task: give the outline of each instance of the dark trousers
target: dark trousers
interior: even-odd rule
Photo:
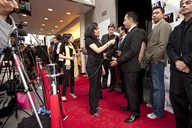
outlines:
[[[111,77],[110,86],[111,88],[115,88],[116,77],[115,76],[115,67],[111,67],[109,64],[108,60],[106,60],[103,64],[104,68],[106,72],[106,73],[103,77],[102,83],[104,86],[107,85],[108,78],[109,72],[110,69]]]
[[[170,86],[170,98],[174,112],[175,117],[176,121],[176,128],[192,128],[192,71],[188,74],[177,71],[171,71]]]
[[[99,98],[101,87],[101,83],[100,85],[102,71],[100,67],[98,71],[97,70],[98,67],[94,67],[92,68],[87,68],[87,73],[89,77],[89,82],[90,86],[89,93],[89,98],[90,110],[91,114],[93,114],[97,112],[97,109],[96,109],[99,105]]]
[[[72,66],[70,70],[66,70],[66,68],[64,68],[64,72],[63,79],[64,79],[62,92],[62,96],[66,96],[67,86],[68,85],[70,85],[70,92],[72,94],[74,94],[74,69]],[[70,81],[70,84],[69,83]]]
[[[139,100],[140,103],[143,103],[144,102],[143,93],[143,79],[145,75],[145,69],[142,68],[139,72],[138,74],[138,78],[137,82],[138,86]]]
[[[128,106],[129,106],[131,111],[133,115],[138,116],[140,116],[140,106],[139,102],[138,87],[137,82],[138,76],[138,72],[130,73],[124,72],[123,74],[124,78],[125,92],[125,93],[127,97]]]

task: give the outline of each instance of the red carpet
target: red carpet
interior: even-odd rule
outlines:
[[[88,95],[89,85],[88,80],[85,76],[80,76],[80,79],[75,82],[75,94],[77,95],[77,99],[73,99],[69,94],[69,90],[70,88],[68,86],[67,93],[67,97],[66,95],[67,101],[63,103],[63,108],[69,117],[63,122],[64,124],[64,128],[129,128],[174,128],[176,127],[174,117],[174,115],[168,112],[165,112],[165,116],[162,118],[154,120],[149,119],[145,116],[149,113],[152,112],[152,108],[149,108],[144,104],[141,105],[141,116],[136,122],[130,123],[124,123],[124,119],[126,119],[130,114],[130,112],[119,111],[119,107],[121,106],[125,106],[127,104],[125,99],[123,95],[116,94],[116,92],[107,93],[107,89],[103,89],[103,99],[101,99],[99,103],[100,105],[103,109],[98,111],[100,112],[101,117],[95,117],[91,115],[89,109]]]

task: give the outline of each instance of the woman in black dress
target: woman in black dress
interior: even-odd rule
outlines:
[[[87,27],[85,33],[85,48],[86,46],[88,56],[87,61],[86,68],[89,79],[90,87],[89,94],[90,110],[91,114],[98,117],[100,116],[97,110],[101,109],[99,106],[98,102],[99,98],[100,83],[101,79],[102,71],[103,51],[111,45],[112,45],[115,43],[115,39],[113,39],[107,42],[106,44],[102,45],[100,40],[98,39],[99,35],[99,31],[98,24],[94,22],[91,22]]]

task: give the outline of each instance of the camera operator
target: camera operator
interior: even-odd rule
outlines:
[[[4,48],[10,47],[9,41],[10,37],[10,35],[15,28],[16,28],[15,23],[11,15],[10,14],[14,9],[18,9],[18,3],[14,0],[11,1],[7,0],[0,0],[0,52],[1,52],[2,52]],[[0,53],[1,55],[2,53]]]
[[[3,48],[9,47],[9,43],[8,45],[10,35],[11,33],[16,27],[12,17],[8,14],[14,10],[14,8],[18,8],[18,5],[16,1],[14,0],[10,2],[11,1],[5,0],[1,0],[0,3],[0,55],[2,54],[3,50]],[[0,122],[0,125],[2,125],[2,122]]]

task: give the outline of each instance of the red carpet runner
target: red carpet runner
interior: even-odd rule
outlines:
[[[141,105],[141,116],[136,122],[130,123],[124,123],[124,119],[126,119],[130,114],[130,112],[126,112],[122,111],[119,110],[119,106],[125,106],[126,104],[126,99],[124,98],[124,94],[120,95],[121,94],[116,94],[116,92],[107,93],[107,89],[103,89],[103,99],[101,99],[99,103],[100,105],[103,109],[98,111],[100,112],[101,117],[95,117],[90,114],[89,109],[88,95],[89,85],[88,80],[85,76],[80,76],[80,79],[75,82],[75,93],[77,97],[78,98],[74,99],[69,95],[69,92],[70,88],[68,87],[66,96],[67,100],[66,102],[63,102],[63,108],[66,112],[68,116],[68,118],[63,122],[64,128],[174,128],[176,127],[174,117],[174,115],[168,112],[165,112],[165,117],[154,120],[148,119],[146,116],[147,114],[152,112],[152,108],[149,108],[144,104]]]

